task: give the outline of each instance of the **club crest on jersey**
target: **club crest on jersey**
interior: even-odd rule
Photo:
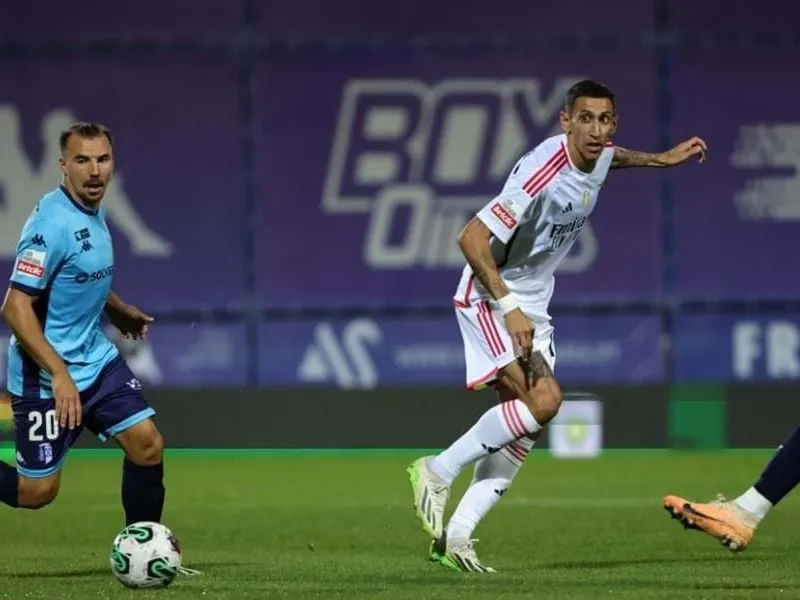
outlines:
[[[583,205],[587,207],[590,205],[591,201],[591,196],[590,192],[587,190],[583,192],[582,197],[582,201]]]
[[[512,215],[501,203],[497,202],[492,205],[491,211],[503,224],[506,228],[511,229],[515,228],[517,224],[517,220]]]

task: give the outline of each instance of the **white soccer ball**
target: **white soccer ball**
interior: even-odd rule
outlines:
[[[126,527],[117,535],[113,542],[110,554],[110,563],[113,574],[125,587],[136,588],[166,587],[177,577],[183,559],[179,542],[169,528],[157,522],[137,522]]]

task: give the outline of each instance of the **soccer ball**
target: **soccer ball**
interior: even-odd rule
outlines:
[[[125,587],[136,588],[166,587],[177,577],[182,561],[181,549],[178,541],[169,528],[157,522],[138,522],[127,526],[117,535],[113,542],[110,554],[110,563],[113,574]]]

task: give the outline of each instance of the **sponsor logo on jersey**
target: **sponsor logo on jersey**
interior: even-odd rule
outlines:
[[[506,228],[510,229],[514,229],[517,225],[517,220],[499,203],[494,203],[491,208],[491,212],[501,221]]]
[[[26,276],[38,279],[42,279],[44,275],[45,271],[44,267],[47,253],[43,251],[33,250],[25,250],[16,263],[16,271]]]

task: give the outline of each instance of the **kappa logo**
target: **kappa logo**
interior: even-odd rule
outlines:
[[[329,215],[345,216],[368,215],[364,239],[363,259],[372,269],[461,268],[465,262],[455,240],[466,222],[497,193],[520,158],[543,139],[559,131],[558,116],[566,90],[583,76],[564,76],[549,82],[534,78],[492,79],[470,78],[446,79],[431,84],[415,79],[355,79],[345,85],[322,194],[321,210]],[[591,229],[586,227],[578,243],[560,266],[560,271],[581,272],[589,268],[598,253]]]
[[[31,213],[35,200],[50,192],[61,177],[57,158],[61,155],[58,137],[54,132],[63,131],[78,119],[73,110],[65,107],[54,107],[47,112],[39,115],[41,120],[30,119],[37,114],[35,108],[0,103],[0,187],[4,199],[0,204],[0,259],[14,259],[19,234]],[[162,258],[172,256],[173,244],[153,230],[126,192],[123,173],[118,170],[107,188],[103,203],[109,222],[116,226],[127,242],[132,253],[138,256]],[[34,156],[29,154],[25,139],[42,139],[42,150]],[[28,114],[28,119],[23,119],[23,111]]]
[[[368,348],[381,343],[384,337],[377,323],[369,319],[356,319],[346,325],[338,336],[333,326],[327,322],[320,322],[314,330],[314,339],[305,352],[297,371],[298,378],[306,383],[334,382],[342,389],[373,388],[378,384],[378,374]]]

